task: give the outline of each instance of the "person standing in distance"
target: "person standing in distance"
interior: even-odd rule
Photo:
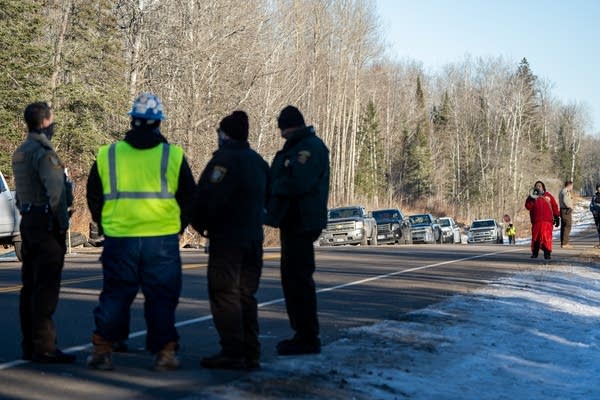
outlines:
[[[525,203],[525,207],[530,213],[530,220],[532,224],[532,230],[531,249],[532,253],[531,258],[537,258],[540,248],[544,254],[544,259],[551,259],[552,245],[552,237],[553,225],[559,227],[559,210],[556,201],[552,195],[547,191],[543,182],[537,181],[532,190]]]
[[[271,192],[267,214],[267,225],[280,228],[281,254],[281,277],[287,312],[291,327],[295,332],[293,338],[278,342],[277,351],[279,355],[292,355],[317,353],[321,351],[315,282],[313,276],[315,269],[315,259],[313,243],[319,236],[322,230],[326,227],[330,169],[329,164],[329,150],[320,138],[316,136],[314,127],[306,126],[303,116],[297,108],[290,105],[283,109],[278,118],[278,125],[282,136],[286,141],[282,149],[277,152],[271,166]]]
[[[559,193],[559,201],[561,225],[560,233],[561,247],[567,249],[572,247],[569,243],[569,237],[572,225],[573,198],[572,197],[573,182],[570,180],[565,181],[563,189]]]
[[[206,368],[233,369],[256,369],[260,367],[260,351],[257,301],[255,295],[258,289],[263,263],[263,227],[269,175],[269,166],[260,155],[250,148],[248,141],[249,126],[248,117],[244,111],[235,111],[220,122],[217,132],[219,145],[200,177],[197,188],[192,226],[210,239],[208,268],[207,273],[209,298],[213,320],[220,337],[221,351],[215,355],[203,358],[200,364]]]
[[[27,138],[15,151],[12,158],[12,167],[16,188],[17,205],[22,216],[20,227],[23,248],[22,281],[19,310],[22,335],[22,359],[43,363],[71,363],[77,360],[75,356],[64,353],[56,347],[56,329],[52,318],[58,303],[62,270],[66,251],[66,235],[69,225],[69,204],[72,200],[71,186],[67,184],[64,165],[55,152],[50,142],[55,128],[53,112],[48,104],[43,102],[28,104],[24,112],[24,117],[28,130]]]
[[[98,306],[94,309],[95,329],[92,337],[93,351],[86,363],[92,369],[113,370],[112,356],[113,344],[125,339],[128,335],[130,306],[140,287],[144,295],[144,314],[147,327],[146,348],[155,355],[154,370],[176,370],[180,364],[176,354],[179,337],[175,325],[175,313],[181,290],[181,261],[179,249],[179,235],[188,223],[195,182],[181,147],[169,144],[159,129],[164,116],[160,100],[154,94],[144,93],[135,98],[130,112],[132,129],[126,133],[124,140],[101,147],[89,175],[87,185],[87,201],[93,220],[98,223],[105,237],[101,259],[104,280]]]
[[[594,247],[596,248],[600,248],[600,184],[596,184],[596,192],[592,196],[589,208],[593,215],[598,234],[599,244]]]

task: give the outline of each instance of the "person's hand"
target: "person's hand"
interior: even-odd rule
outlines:
[[[554,226],[557,227],[560,225],[560,218],[555,216],[554,219]]]

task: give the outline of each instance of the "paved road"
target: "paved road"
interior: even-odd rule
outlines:
[[[98,250],[76,249],[77,253],[68,256],[64,273],[59,307],[56,314],[60,347],[78,355],[78,364],[66,366],[37,365],[20,361],[18,317],[19,263],[10,258],[0,258],[0,311],[4,317],[0,321],[0,399],[148,399],[192,397],[204,387],[230,381],[243,376],[243,372],[211,371],[200,368],[198,359],[218,351],[218,338],[212,324],[207,300],[205,271],[207,256],[197,250],[183,250],[182,255],[184,262],[183,292],[177,315],[181,340],[182,370],[160,374],[151,371],[152,357],[143,350],[145,337],[142,298],[138,297],[132,309],[130,353],[115,355],[116,370],[112,372],[91,371],[84,367],[84,360],[90,350],[89,340],[93,326],[92,310],[95,305],[102,284]],[[319,302],[319,310],[322,327],[322,341],[326,344],[340,337],[344,328],[369,324],[385,319],[396,319],[399,315],[437,302],[453,294],[472,290],[504,274],[540,265],[542,260],[530,260],[528,246],[476,245],[430,245],[356,247],[322,248],[317,250]],[[268,367],[269,361],[275,357],[274,348],[277,341],[290,336],[279,280],[278,263],[279,255],[275,249],[265,252],[265,265],[259,293],[263,363]],[[596,244],[596,232],[586,231],[574,240],[575,248],[567,251],[556,249],[552,262],[557,263],[580,254]]]

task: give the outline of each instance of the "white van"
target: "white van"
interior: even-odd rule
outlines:
[[[6,248],[11,245],[15,247],[15,253],[18,259],[22,261],[22,245],[19,227],[21,218],[19,210],[17,209],[16,202],[15,193],[10,190],[2,173],[0,171],[0,245],[2,245]]]

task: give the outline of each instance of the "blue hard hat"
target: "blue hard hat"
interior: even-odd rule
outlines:
[[[128,114],[133,118],[149,120],[164,120],[165,118],[162,105],[158,97],[151,93],[141,93],[134,101],[131,110]]]

